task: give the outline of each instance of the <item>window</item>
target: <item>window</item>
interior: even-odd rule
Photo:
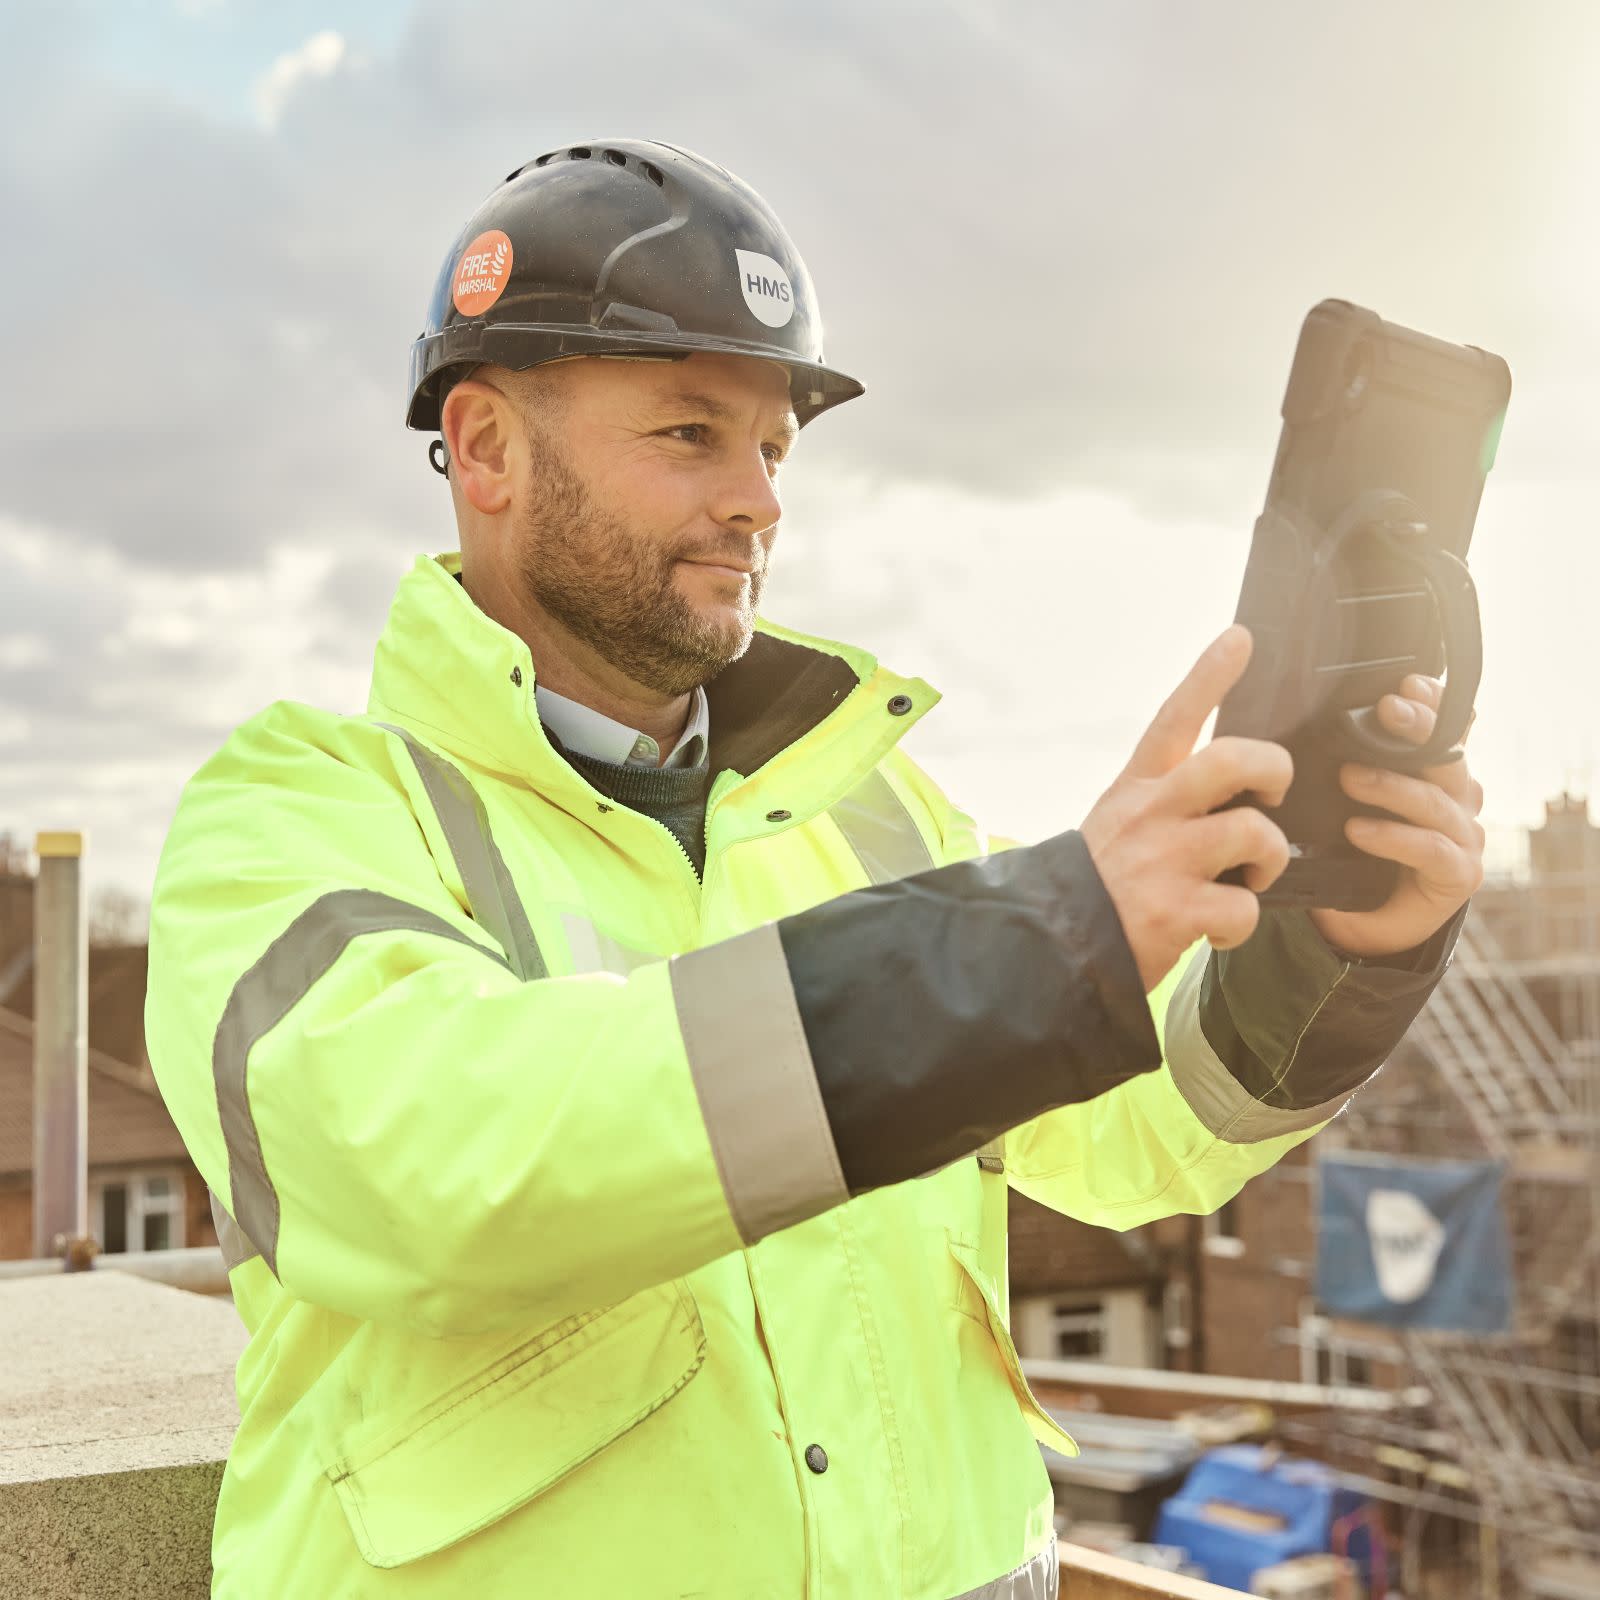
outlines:
[[[1191,1289],[1189,1279],[1174,1272],[1163,1285],[1160,1318],[1163,1342],[1168,1349],[1185,1349],[1191,1345],[1193,1311]]]
[[[96,1235],[106,1253],[181,1248],[185,1242],[183,1199],[184,1191],[181,1176],[170,1171],[129,1172],[91,1184],[90,1209]]]
[[[1236,1199],[1230,1199],[1215,1211],[1202,1217],[1203,1247],[1207,1254],[1237,1258],[1245,1252],[1245,1243],[1239,1232],[1239,1219]]]
[[[1105,1310],[1101,1302],[1079,1302],[1056,1302],[1052,1312],[1052,1342],[1055,1359],[1103,1359],[1106,1350],[1107,1334]]]

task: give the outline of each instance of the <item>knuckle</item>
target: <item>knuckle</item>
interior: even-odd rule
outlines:
[[[1250,813],[1250,844],[1259,855],[1274,856],[1281,847],[1286,850],[1286,841],[1281,829],[1260,810],[1252,809]]]
[[[1246,889],[1230,889],[1219,918],[1234,943],[1239,944],[1245,942],[1255,930],[1259,920],[1260,906],[1255,895]]]

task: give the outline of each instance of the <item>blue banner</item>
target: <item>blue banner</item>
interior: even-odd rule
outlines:
[[[1330,1156],[1319,1160],[1320,1195],[1316,1295],[1322,1309],[1329,1314],[1392,1326],[1489,1334],[1510,1332],[1512,1301],[1511,1253],[1501,1200],[1503,1164]]]

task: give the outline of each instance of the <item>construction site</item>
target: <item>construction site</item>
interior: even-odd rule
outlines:
[[[1600,838],[1582,803],[1564,794],[1530,835],[1527,874],[1480,890],[1451,968],[1396,1056],[1328,1134],[1336,1148],[1393,1157],[1486,1158],[1501,1165],[1513,1287],[1511,1328],[1495,1337],[1417,1331],[1389,1332],[1318,1316],[1279,1335],[1294,1340],[1303,1363],[1346,1383],[1358,1365],[1370,1381],[1411,1399],[1383,1417],[1335,1410],[1284,1427],[1296,1445],[1357,1475],[1393,1510],[1405,1593],[1578,1596],[1600,1594]],[[1270,1269],[1303,1289],[1306,1262],[1285,1254]],[[1422,1581],[1430,1566],[1439,1572],[1430,1589]]]

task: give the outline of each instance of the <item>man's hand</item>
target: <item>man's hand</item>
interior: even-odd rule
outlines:
[[[1362,913],[1314,909],[1309,914],[1324,939],[1345,955],[1390,956],[1419,945],[1446,923],[1483,882],[1484,829],[1477,819],[1483,804],[1483,790],[1463,760],[1425,768],[1416,777],[1348,764],[1341,771],[1341,786],[1350,797],[1393,813],[1399,820],[1355,817],[1347,825],[1347,838],[1365,853],[1402,864],[1394,893],[1382,907]],[[1419,745],[1432,734],[1443,688],[1437,679],[1414,674],[1402,681],[1400,694],[1386,695],[1379,703],[1379,719],[1387,729]]]
[[[1274,882],[1289,861],[1288,839],[1259,808],[1217,809],[1241,793],[1255,792],[1271,807],[1281,804],[1293,778],[1292,760],[1285,747],[1269,741],[1223,736],[1196,753],[1194,747],[1208,717],[1242,675],[1252,651],[1249,630],[1235,623],[1211,644],[1153,719],[1124,770],[1093,806],[1080,831],[1115,907],[1148,993],[1200,936],[1223,950],[1244,943],[1260,918],[1256,894]],[[1214,882],[1222,872],[1243,865],[1247,887]]]

